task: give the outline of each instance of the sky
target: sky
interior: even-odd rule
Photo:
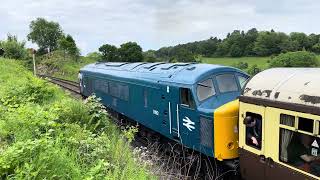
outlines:
[[[260,30],[273,30],[289,33],[291,32],[320,33],[320,23],[318,23],[320,5],[320,1],[314,0],[201,0],[118,0],[114,1],[108,0],[1,0],[0,5],[0,39],[5,39],[8,33],[18,36],[19,40],[23,40],[28,41],[26,37],[30,30],[29,25],[31,21],[39,17],[42,17],[48,20],[58,22],[61,26],[65,33],[73,36],[83,55],[97,50],[102,44],[111,44],[119,46],[123,43],[130,41],[135,41],[142,47],[144,51],[151,49],[156,50],[164,46],[171,46],[183,43],[202,40],[212,37],[224,38],[228,32],[235,30],[248,30],[254,27]],[[27,47],[36,47],[33,43],[27,42]]]

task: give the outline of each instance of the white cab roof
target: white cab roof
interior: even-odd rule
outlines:
[[[244,91],[243,96],[253,97],[272,100],[298,104],[308,105],[313,106],[320,107],[320,68],[275,68],[273,69],[269,69],[255,75],[246,85]]]

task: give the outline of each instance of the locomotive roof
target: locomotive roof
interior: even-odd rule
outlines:
[[[252,77],[246,85],[243,92],[243,97],[253,97],[258,98],[264,100],[269,100],[311,106],[319,108],[320,106],[320,86],[319,82],[320,78],[320,68],[275,68],[273,69],[266,70]]]
[[[106,74],[116,77],[126,78],[133,79],[142,79],[152,81],[164,81],[177,83],[188,84],[193,84],[198,81],[202,78],[208,76],[214,72],[229,71],[227,72],[234,71],[241,73],[244,73],[239,70],[235,68],[228,67],[217,65],[206,64],[188,63],[163,63],[165,62],[149,63],[144,62],[130,63],[109,62],[107,63],[100,63],[90,64],[81,69],[81,71],[86,71],[95,73]]]

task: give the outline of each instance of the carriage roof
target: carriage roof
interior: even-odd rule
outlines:
[[[246,85],[243,92],[242,96],[247,97],[252,97],[256,98],[282,102],[298,104],[317,107],[320,107],[320,68],[276,68],[272,69],[266,70],[252,77]]]

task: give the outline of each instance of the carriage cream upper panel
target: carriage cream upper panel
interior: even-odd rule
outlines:
[[[274,68],[262,72],[253,77],[247,84],[244,90],[244,96],[254,97],[279,101],[315,106],[320,107],[320,68]]]

